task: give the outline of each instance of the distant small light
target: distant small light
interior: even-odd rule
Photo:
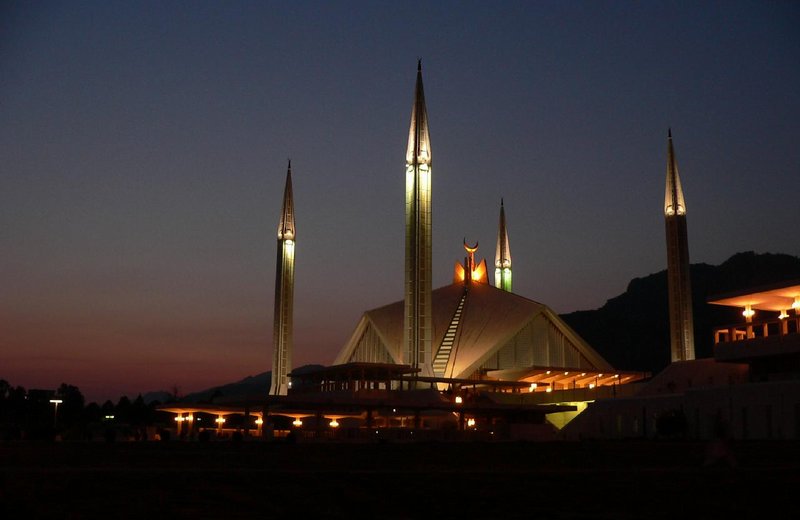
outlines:
[[[291,423],[295,426],[298,427],[302,426],[303,423],[301,419],[297,418]]]
[[[259,426],[263,425],[263,419],[259,418],[257,418],[255,422],[255,424]]]
[[[189,421],[193,421],[194,419],[193,415],[191,414],[190,413],[187,417],[188,422]]]
[[[456,404],[460,404],[464,401],[463,400],[461,396],[456,396],[455,398],[455,402]]]
[[[469,418],[467,421],[467,426],[470,427],[474,427],[476,423],[475,419],[473,418]]]
[[[549,370],[547,371],[546,372],[547,375],[551,374],[551,371]]]
[[[566,371],[564,373],[565,376],[569,375],[569,373],[570,372]]]
[[[552,387],[547,386],[549,387],[546,388],[546,392],[549,393],[553,392],[552,391]]]
[[[220,425],[221,425],[227,421],[222,417],[218,417],[215,421],[216,422]]]
[[[116,417],[113,415],[105,415],[104,418],[106,420],[112,420]]]
[[[589,389],[593,389],[595,388],[595,384],[594,383],[590,383],[589,385]]]
[[[535,392],[535,391],[537,388],[537,383],[531,383],[529,390],[531,392]]]
[[[339,422],[335,419],[334,419],[329,422],[331,423],[329,423],[332,428],[336,428],[339,426]]]
[[[787,314],[786,310],[781,310],[779,315],[778,318],[782,320],[788,318],[788,314]]]

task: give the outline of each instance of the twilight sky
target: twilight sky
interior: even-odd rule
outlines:
[[[667,126],[671,126],[687,204],[691,262],[719,263],[739,250],[800,254],[796,230],[800,179],[800,4],[793,2],[408,2],[4,2],[0,6],[0,378],[31,388],[54,388],[63,381],[79,386],[91,401],[177,386],[186,393],[270,369],[276,235],[287,157],[292,159],[298,231],[295,300],[295,365],[331,362],[364,311],[402,298],[404,161],[417,58],[421,57],[431,133],[433,164],[434,288],[451,282],[453,263],[463,257],[462,238],[482,244],[477,255],[493,262],[500,197],[505,197],[516,292],[563,312],[597,307],[624,290],[629,279],[665,269],[663,202]]]

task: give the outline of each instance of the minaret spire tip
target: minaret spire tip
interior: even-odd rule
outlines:
[[[418,58],[418,72],[421,72],[421,58]]]
[[[671,127],[668,127],[668,138],[670,139],[672,138],[671,131]]]
[[[495,286],[506,291],[511,292],[511,257],[504,208],[504,200],[501,196],[501,203],[495,260]]]

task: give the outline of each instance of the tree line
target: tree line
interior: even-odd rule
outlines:
[[[78,387],[63,382],[55,391],[26,389],[21,386],[14,386],[0,378],[0,440],[47,440],[52,439],[75,440],[93,440],[97,438],[112,440],[120,436],[143,440],[153,436],[153,432],[169,425],[170,414],[157,411],[158,401],[146,403],[140,393],[133,401],[124,395],[115,403],[109,399],[101,405],[95,402],[85,404],[85,399]]]

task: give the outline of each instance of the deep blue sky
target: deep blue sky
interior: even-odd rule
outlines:
[[[453,263],[463,257],[462,238],[482,243],[478,255],[492,262],[500,198],[505,197],[517,293],[564,312],[597,307],[624,290],[629,279],[665,269],[663,202],[667,126],[671,126],[687,202],[692,262],[718,263],[742,249],[800,255],[797,235],[800,158],[800,3],[786,2],[3,2],[0,16],[0,378],[30,387],[54,387],[66,380],[97,400],[177,385],[184,393],[266,370],[270,366],[275,243],[287,157],[292,157],[298,223],[295,364],[331,362],[363,311],[401,298],[403,277],[404,158],[417,58],[422,57],[433,152],[434,287],[450,283]]]

